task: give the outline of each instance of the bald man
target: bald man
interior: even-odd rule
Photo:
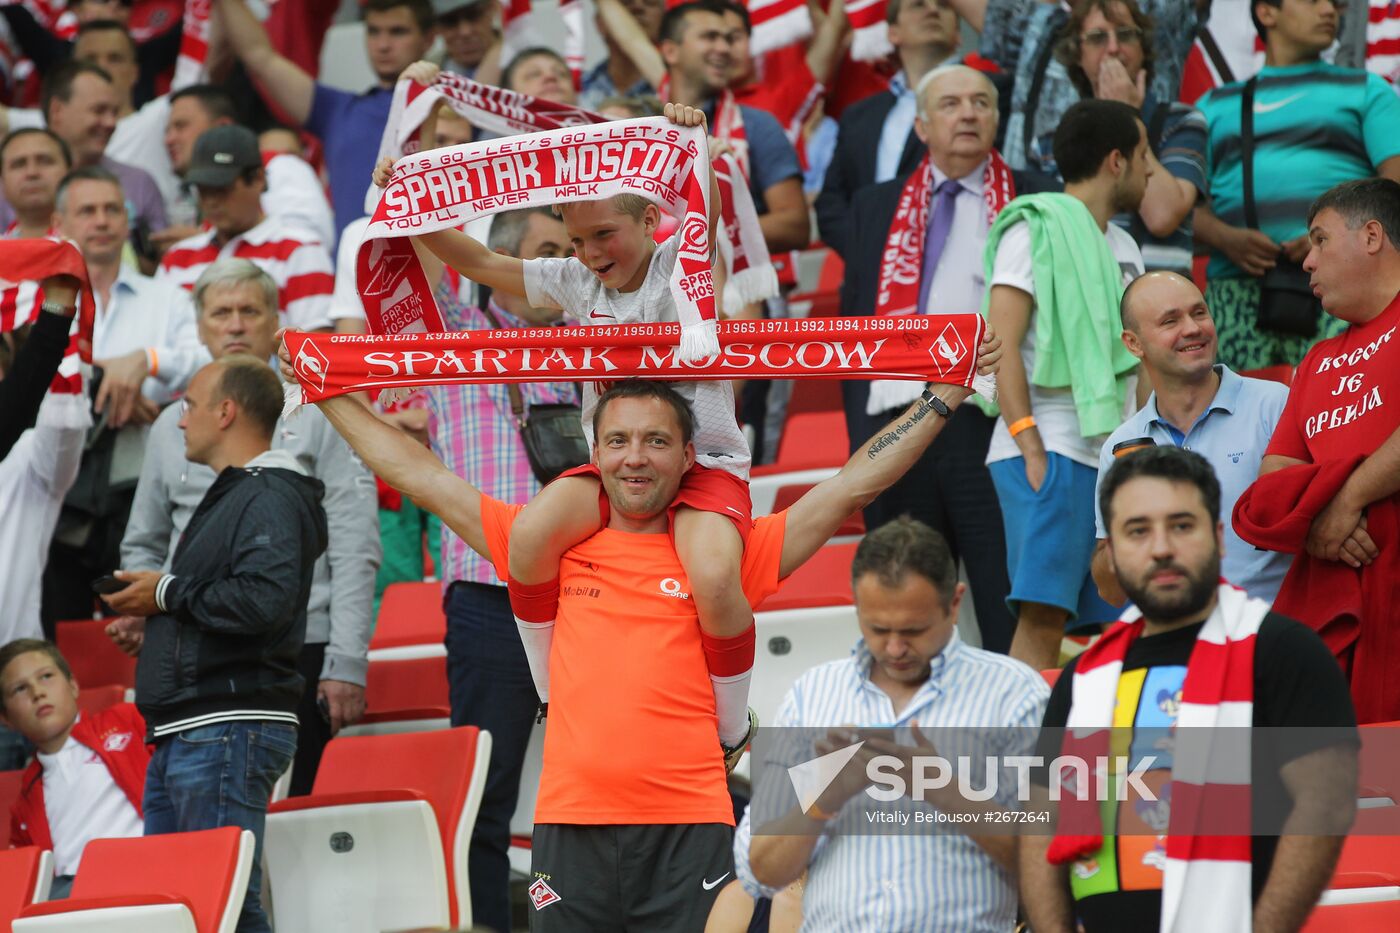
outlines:
[[[919,312],[980,312],[983,296],[983,250],[990,225],[984,195],[984,179],[999,121],[996,87],[980,72],[962,65],[943,65],[930,71],[918,82],[915,131],[931,168],[929,230],[940,222],[940,185],[952,181],[951,215],[941,250],[932,250],[932,237],[925,233],[925,258],[919,283]],[[989,650],[1007,653],[1015,621],[1006,606],[1009,585],[1004,528],[998,499],[985,461],[995,421],[974,406],[963,406],[940,438],[908,473],[863,511],[867,528],[872,530],[906,513],[939,531],[967,569],[982,645]],[[851,203],[842,308],[847,315],[876,315],[882,256],[905,185],[918,177],[924,166],[922,159],[914,171],[864,189]],[[849,381],[841,383],[852,451],[921,391],[915,383]]]
[[[1145,274],[1127,287],[1120,304],[1123,343],[1141,362],[1154,390],[1144,407],[1111,434],[1100,453],[1099,483],[1114,461],[1116,446],[1134,447],[1131,441],[1183,447],[1201,455],[1212,465],[1220,481],[1225,532],[1222,572],[1226,579],[1255,597],[1273,602],[1291,562],[1291,555],[1257,549],[1238,538],[1230,520],[1235,502],[1258,475],[1260,463],[1286,402],[1289,389],[1280,383],[1241,376],[1217,361],[1216,327],[1201,292],[1192,281],[1176,273],[1159,271]],[[1102,596],[1115,606],[1126,602],[1104,549],[1105,527],[1095,494],[1098,543],[1093,562],[1094,579]]]

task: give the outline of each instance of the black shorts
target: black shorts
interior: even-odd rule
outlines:
[[[588,825],[536,824],[533,833],[530,929],[532,933],[633,931],[691,933],[703,930],[710,911],[721,889],[733,876],[732,826],[713,824]]]

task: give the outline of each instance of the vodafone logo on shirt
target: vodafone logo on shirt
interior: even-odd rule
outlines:
[[[690,599],[691,597],[689,593],[683,591],[683,584],[678,580],[674,578],[665,578],[660,581],[659,586],[660,592],[667,596],[680,599]]]

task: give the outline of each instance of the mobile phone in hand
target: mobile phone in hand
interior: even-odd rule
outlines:
[[[129,581],[121,580],[110,573],[94,580],[91,585],[93,592],[98,595],[109,595],[124,589],[129,585]]]

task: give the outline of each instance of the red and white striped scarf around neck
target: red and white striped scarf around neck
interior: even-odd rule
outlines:
[[[677,324],[637,324],[582,327],[472,330],[450,333],[402,333],[395,335],[343,335],[289,331],[283,335],[298,383],[287,386],[287,414],[299,405],[358,391],[376,392],[433,385],[570,381],[605,382],[637,377],[668,381],[732,379],[886,378],[969,386],[979,393],[995,393],[995,378],[976,374],[976,352],[986,331],[981,315],[923,315],[900,319],[864,317],[791,319],[727,322],[718,325],[718,352],[700,362],[683,362],[676,348]]]
[[[924,254],[933,190],[934,171],[928,154],[905,182],[887,237],[882,259],[875,311],[877,315],[913,314],[917,310],[919,289],[929,287],[922,279]],[[982,176],[983,194],[989,228],[1003,208],[1016,196],[1011,171],[997,151],[991,149]],[[979,309],[941,309],[948,310],[974,311]]]
[[[396,86],[378,157],[398,158],[421,150],[420,130],[439,100],[472,124],[502,136],[616,122],[600,114],[488,85],[458,75],[442,72],[430,86],[403,80]],[[776,296],[780,290],[750,191],[735,160],[727,156],[717,160],[716,175],[721,196],[720,215],[725,236],[720,239],[720,251],[728,269],[722,299],[725,313],[736,314],[745,304]],[[371,187],[367,197],[366,212],[372,213],[379,201],[379,191]]]
[[[857,61],[876,61],[886,58],[895,51],[888,38],[888,25],[886,21],[887,0],[852,0],[846,4],[846,13],[853,33],[850,51],[851,57]]]
[[[568,128],[427,151],[399,159],[373,212],[357,257],[357,282],[371,332],[378,334],[444,330],[444,324],[408,236],[453,229],[498,211],[604,199],[623,193],[641,194],[681,221],[676,262],[670,285],[681,327],[679,355],[686,360],[698,360],[718,353],[716,300],[714,294],[709,225],[710,168],[706,135],[700,127],[681,128],[660,117]]]
[[[1250,743],[1239,741],[1240,731],[1253,726],[1255,644],[1258,630],[1270,606],[1221,581],[1216,608],[1203,625],[1189,658],[1174,730],[1173,763],[1160,927],[1161,933],[1197,933],[1201,930],[1249,930],[1252,910],[1251,836],[1247,833],[1221,835],[1221,827],[1241,825],[1241,817],[1250,813]],[[1134,606],[1079,658],[1073,675],[1071,704],[1063,744],[1063,755],[1092,762],[1109,754],[1120,677],[1129,648],[1144,629],[1140,611]],[[1075,788],[1068,779],[1059,808],[1059,825],[1046,857],[1054,865],[1091,857],[1103,844],[1101,814],[1095,784],[1104,777],[1090,769],[1090,789]]]
[[[709,121],[711,134],[717,138],[728,142],[746,179],[751,175],[750,152],[741,109],[732,91],[727,88],[715,96],[713,116]],[[669,74],[662,78],[657,95],[664,101],[670,100],[670,78]]]

